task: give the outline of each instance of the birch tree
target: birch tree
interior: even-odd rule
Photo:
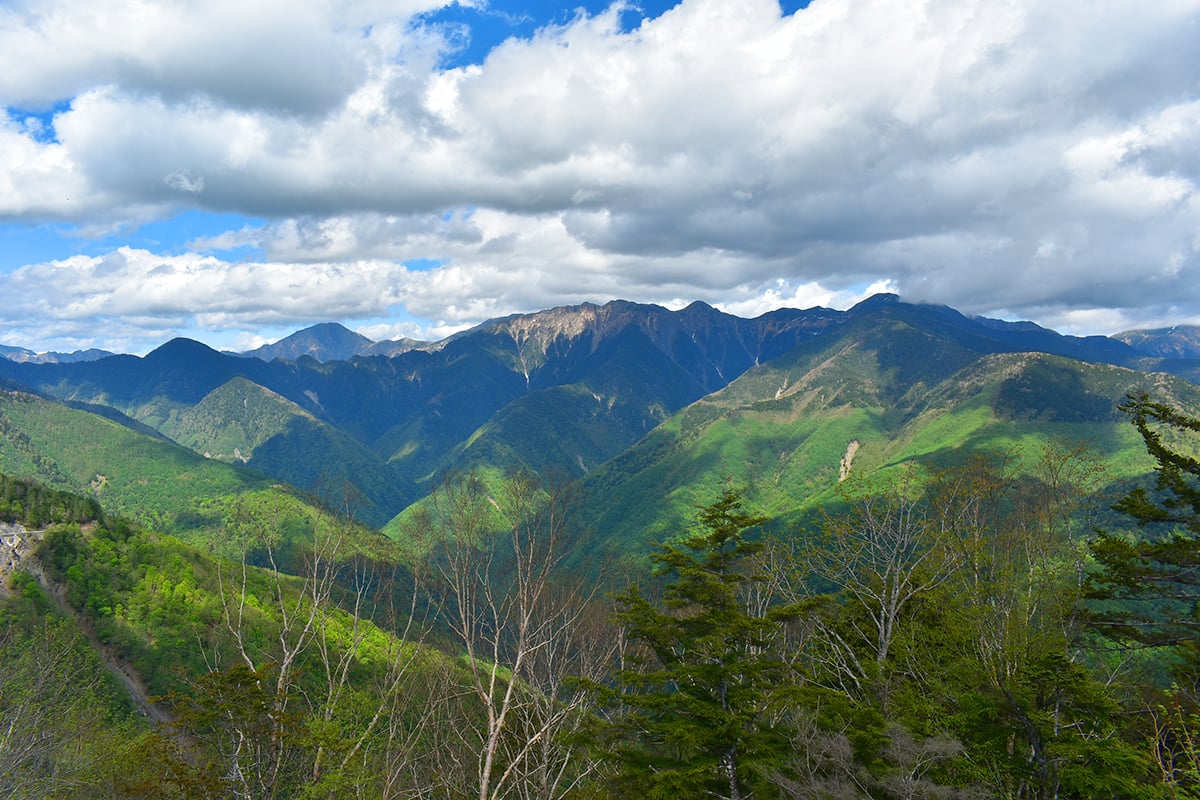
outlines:
[[[609,657],[594,646],[614,638],[594,636],[594,616],[588,614],[598,585],[564,578],[560,569],[571,521],[572,497],[562,489],[544,485],[528,473],[514,473],[490,488],[475,476],[445,483],[425,519],[444,542],[432,561],[431,573],[438,579],[438,611],[463,653],[464,674],[461,685],[470,703],[460,703],[460,752],[473,753],[471,768],[459,771],[459,793],[485,800],[507,797],[560,798],[580,783],[595,767],[568,735],[583,721],[588,695],[566,679],[572,675],[597,675]]]

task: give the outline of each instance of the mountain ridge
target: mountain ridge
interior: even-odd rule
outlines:
[[[1189,405],[1200,405],[1200,388],[1185,380],[1098,361],[1090,362],[1051,353],[1001,348],[973,329],[945,329],[936,324],[909,325],[912,308],[881,312],[877,306],[841,328],[834,337],[803,343],[785,356],[752,369],[725,388],[690,405],[583,479],[585,529],[605,532],[602,538],[580,542],[580,550],[602,560],[644,557],[652,543],[685,529],[692,510],[730,485],[746,491],[748,500],[784,526],[804,526],[805,515],[822,504],[837,503],[843,479],[856,475],[881,477],[889,471],[911,468],[936,469],[975,453],[1019,461],[1059,442],[1089,442],[1111,467],[1113,480],[1127,479],[1151,469],[1139,438],[1116,408],[1130,391],[1152,390]]]
[[[877,434],[890,436],[908,420],[923,413],[928,393],[952,374],[991,354],[1037,352],[1082,363],[1112,364],[1126,369],[1176,371],[1195,379],[1200,362],[1154,358],[1125,343],[1103,337],[1071,337],[1035,325],[969,317],[949,307],[907,303],[894,295],[877,295],[847,310],[783,308],[748,320],[697,302],[679,310],[622,301],[564,307],[494,319],[438,342],[393,355],[354,355],[345,360],[321,361],[306,354],[267,361],[220,352],[188,338],[175,338],[142,357],[120,356],[73,364],[37,364],[0,360],[0,380],[82,408],[107,408],[110,419],[184,443],[195,452],[244,461],[274,478],[306,490],[332,475],[365,498],[361,519],[377,526],[435,488],[443,474],[475,470],[524,468],[590,480],[660,426],[693,426],[744,401],[746,415],[778,409],[782,419],[837,412],[839,421],[853,417]],[[366,338],[337,327],[321,329],[358,344]],[[857,458],[865,464],[872,454],[868,443]],[[1043,374],[1033,383],[1050,385],[1051,377]]]
[[[1117,334],[1112,337],[1150,356],[1189,359],[1200,359],[1200,325],[1177,325],[1167,328],[1147,329],[1127,331]]]
[[[893,304],[916,305],[931,309],[944,309],[984,328],[1026,338],[1029,343],[1054,339],[1086,342],[1090,348],[1109,350],[1112,355],[1181,359],[1200,359],[1200,325],[1177,325],[1165,328],[1131,330],[1109,335],[1068,336],[1028,320],[1014,321],[963,315],[949,306],[907,303],[895,293],[880,293],[864,299],[847,311],[812,307],[807,309],[779,308],[752,318],[737,317],[698,300],[674,311],[661,306],[617,299],[602,303],[588,302],[493,318],[439,340],[429,341],[408,338],[375,341],[334,321],[318,322],[274,341],[246,351],[220,351],[225,354],[269,361],[279,359],[294,361],[307,356],[321,363],[346,360],[359,356],[393,357],[413,350],[436,351],[456,340],[485,332],[508,331],[523,349],[532,342],[544,348],[550,339],[581,334],[588,321],[607,327],[616,327],[620,318],[631,310],[654,310],[676,321],[717,316],[745,323],[790,316],[797,313],[826,312],[832,319],[849,313]],[[67,353],[53,352],[39,353],[24,347],[0,344],[0,358],[23,363],[73,363],[98,360],[121,354],[94,348]],[[175,339],[194,341],[183,336]]]

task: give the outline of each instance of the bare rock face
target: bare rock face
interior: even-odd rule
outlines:
[[[14,570],[21,568],[30,560],[36,537],[19,523],[0,522],[0,592],[8,592],[9,577]]]
[[[854,457],[860,446],[860,441],[856,439],[849,442],[845,453],[840,461],[839,478],[839,483],[845,480],[849,477]]]

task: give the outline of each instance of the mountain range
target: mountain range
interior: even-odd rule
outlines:
[[[436,350],[443,346],[445,342],[471,332],[456,334],[447,340],[433,342],[410,339],[376,341],[353,331],[335,321],[310,326],[276,341],[250,350],[227,353],[269,361],[277,359],[294,360],[307,356],[321,362],[344,360],[357,356],[381,355],[390,357],[412,350]],[[1133,330],[1114,334],[1110,337],[1087,337],[1094,342],[1100,338],[1110,338],[1130,346],[1141,355],[1159,358],[1200,359],[1200,325],[1179,325],[1166,328]],[[21,362],[46,363],[64,363],[98,360],[116,353],[95,348],[68,353],[54,352],[37,352],[26,348],[0,345],[0,358]],[[978,323],[1012,331],[1023,329],[1029,333],[1053,333],[1031,322],[1008,322],[975,316]],[[514,315],[508,319],[523,317],[537,319],[541,314]],[[485,323],[474,330],[491,326],[494,322]],[[586,309],[590,304],[584,304],[578,309]]]
[[[114,353],[104,350],[94,348],[67,353],[55,352],[45,352],[39,353],[26,348],[0,345],[0,358],[18,362],[49,363],[66,363],[95,360],[113,355]]]
[[[1089,441],[1110,465],[1114,481],[1148,470],[1134,432],[1115,407],[1130,391],[1149,390],[1192,408],[1199,405],[1200,354],[1194,329],[1181,328],[1112,337],[1071,337],[1034,325],[968,317],[946,307],[905,303],[893,295],[878,295],[846,311],[781,309],[753,319],[738,318],[698,302],[678,311],[621,301],[565,307],[493,320],[439,342],[373,342],[336,324],[318,325],[246,354],[221,353],[195,341],[174,339],[143,357],[116,355],[83,361],[0,360],[8,405],[0,404],[0,461],[56,487],[92,490],[98,473],[112,486],[114,467],[63,468],[87,442],[55,441],[52,433],[31,434],[11,403],[70,405],[72,414],[96,417],[158,447],[184,451],[190,473],[232,468],[241,480],[271,479],[333,502],[350,502],[360,521],[399,536],[398,516],[436,490],[443,475],[524,467],[581,482],[590,550],[626,555],[686,524],[690,512],[726,485],[744,486],[751,503],[780,520],[794,520],[837,492],[847,474],[885,474],[908,463],[933,465],[962,452],[1035,449],[1055,440]],[[162,518],[180,530],[206,517],[177,511]]]

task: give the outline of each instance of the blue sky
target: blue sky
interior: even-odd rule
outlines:
[[[565,304],[621,298],[676,307],[698,299],[747,317],[784,305],[845,307],[876,290],[1084,334],[1200,321],[1200,0],[1092,3],[1088,0],[824,0],[780,5],[776,0],[552,3],[418,0],[3,0],[0,20],[0,344],[59,351],[90,347],[141,353],[178,334],[243,350],[316,322],[335,320],[375,338],[438,338],[490,317]]]

